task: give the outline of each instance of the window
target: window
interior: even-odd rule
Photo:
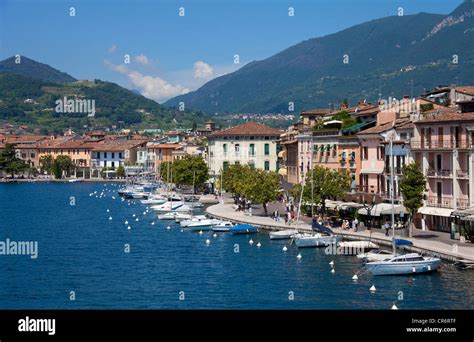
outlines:
[[[107,152],[104,152],[104,158],[107,158]]]
[[[224,157],[227,153],[227,144],[223,144],[223,151]]]
[[[224,161],[223,164],[223,170],[226,170],[228,168],[229,162],[228,161]]]
[[[264,168],[266,171],[270,170],[270,163],[269,161],[265,161],[264,164]]]
[[[115,166],[115,162],[113,160],[111,163],[112,168],[116,167]]]
[[[362,149],[362,159],[367,160],[368,158],[368,148],[367,146],[363,146]]]
[[[250,156],[255,156],[255,144],[251,143],[253,144],[250,144],[250,150],[249,152]]]
[[[255,165],[254,162],[251,162],[248,164],[251,169],[255,169]]]
[[[268,143],[267,142],[264,146],[264,153],[267,157],[270,153],[270,147]]]
[[[119,152],[119,159],[122,159],[122,152]]]
[[[234,148],[235,148],[235,155],[238,156],[239,156],[240,152],[240,144],[236,144]]]
[[[114,152],[110,153],[113,155],[110,157],[115,158],[115,153]]]

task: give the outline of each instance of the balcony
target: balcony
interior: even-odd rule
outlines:
[[[444,140],[420,141],[422,140],[411,140],[410,145],[411,149],[414,150],[432,149],[435,150],[451,150],[455,148],[466,149],[474,148],[474,145],[468,141],[462,140],[458,141]]]
[[[433,196],[429,196],[427,200],[428,207],[429,206],[443,208],[452,208],[453,206],[453,199],[449,197],[443,197]]]
[[[466,209],[470,207],[469,199],[457,199],[456,202],[457,209]]]
[[[453,173],[452,174],[452,170],[441,170],[429,169],[427,172],[427,177],[438,178],[451,178]]]
[[[464,170],[458,169],[457,171],[456,169],[456,174],[457,178],[463,178],[468,179],[469,177],[469,172],[468,170]]]
[[[402,173],[402,168],[400,167],[395,167],[394,170],[394,174],[397,175],[401,175]],[[391,173],[390,166],[386,166],[385,168],[385,172],[388,176]]]

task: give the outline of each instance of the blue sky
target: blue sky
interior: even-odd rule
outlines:
[[[326,35],[366,21],[396,14],[399,7],[403,7],[405,15],[423,12],[447,14],[460,4],[461,0],[326,0],[196,0],[192,1],[160,0],[0,0],[0,59],[19,54],[50,65],[79,79],[91,79],[98,78],[115,82],[132,89],[137,89],[147,96],[161,102],[168,98],[197,88],[212,78],[236,70],[251,61],[264,59],[290,46],[307,39]],[[124,54],[131,55],[130,64],[124,64]],[[293,17],[288,16],[288,9],[291,5],[296,13]],[[184,18],[177,15],[180,7],[185,9]],[[68,10],[71,6],[75,8],[75,16],[71,17]],[[234,57],[238,53],[241,64],[234,64]]]

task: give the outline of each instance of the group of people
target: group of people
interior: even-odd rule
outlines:
[[[353,219],[352,221],[348,219],[343,219],[341,228],[344,230],[348,230],[352,229],[353,231],[357,231],[359,227],[359,222],[357,218]]]
[[[240,196],[240,197],[235,199],[236,209],[238,211],[248,211],[250,214],[252,211],[252,204],[250,200],[245,198],[245,197]]]

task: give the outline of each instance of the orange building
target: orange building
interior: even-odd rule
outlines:
[[[161,162],[173,162],[173,151],[181,147],[181,145],[174,143],[150,142],[146,145],[147,153],[147,161],[148,167],[153,167],[155,171],[156,178],[161,178]]]

